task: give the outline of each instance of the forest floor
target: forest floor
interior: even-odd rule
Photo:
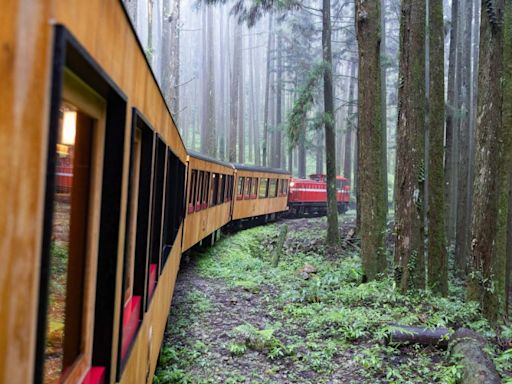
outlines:
[[[390,277],[385,277],[378,282],[360,283],[362,274],[357,244],[347,241],[335,252],[325,249],[324,238],[326,223],[325,218],[284,220],[274,224],[252,228],[228,235],[212,247],[184,256],[176,285],[167,331],[154,383],[456,383],[462,374],[460,363],[447,351],[431,347],[387,345],[383,341],[395,324],[431,327],[469,327],[493,340],[496,335],[479,313],[477,305],[463,302],[464,287],[452,283],[450,298],[438,298],[425,291],[405,296],[399,293]],[[491,343],[488,349],[505,381],[512,384],[512,351]],[[289,231],[278,268],[271,265],[272,253],[281,225],[288,225]],[[350,213],[340,217],[341,238],[345,240],[354,226],[354,215]],[[510,339],[512,329],[502,328],[502,336]]]

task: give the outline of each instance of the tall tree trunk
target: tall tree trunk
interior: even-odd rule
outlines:
[[[214,35],[213,31],[213,6],[209,5],[206,10],[207,14],[207,57],[206,61],[207,81],[207,113],[206,152],[209,156],[217,157],[217,133],[215,123],[216,123],[215,104],[215,79],[214,50],[213,39]]]
[[[496,239],[496,257],[495,270],[497,271],[498,293],[502,296],[504,305],[503,308],[508,319],[508,308],[510,285],[510,279],[512,256],[512,162],[512,54],[512,2],[508,0],[505,4],[504,39],[504,62],[503,119],[503,166],[499,181],[498,221]]]
[[[448,265],[445,236],[444,211],[444,184],[443,151],[445,113],[444,94],[444,55],[443,0],[429,0],[429,120],[428,132],[429,136],[429,149],[428,156],[429,160],[428,173],[428,210],[427,214],[428,224],[428,284],[433,292],[444,296],[448,295]]]
[[[402,5],[400,25],[400,71],[399,108],[397,134],[397,154],[395,183],[397,183],[395,220],[396,230],[395,262],[396,276],[402,291],[407,291],[408,288],[425,288],[425,279],[423,222],[424,214],[424,186],[425,166],[424,162],[425,114],[424,108],[425,98],[425,2],[421,0],[403,0]]]
[[[225,128],[227,119],[226,116],[226,100],[225,96],[226,84],[225,74],[228,69],[226,63],[226,54],[220,50],[218,50],[220,58],[220,69],[219,78],[220,76],[219,98],[219,127],[218,131],[219,135],[219,157],[222,161],[226,159],[225,142],[226,141]],[[223,46],[225,41],[224,30],[224,9],[220,7],[219,15],[220,13],[219,22],[219,46]]]
[[[249,63],[250,91],[251,95],[250,106],[251,109],[250,114],[251,114],[250,121],[252,125],[251,134],[251,140],[253,143],[254,161],[255,165],[260,165],[260,153],[259,130],[257,114],[257,110],[258,112],[256,101],[259,97],[259,81],[255,81],[254,78],[255,65],[254,64],[254,55],[253,51],[256,45],[254,37],[254,33],[250,33],[249,54]]]
[[[201,140],[200,151],[206,155],[208,151],[208,139],[209,107],[209,83],[208,78],[209,74],[208,63],[208,36],[207,5],[203,5],[201,9],[201,38],[202,44],[201,55],[201,74],[202,96],[201,121],[201,129],[200,142]]]
[[[281,32],[278,28],[276,47],[277,55],[276,82],[276,123],[274,129],[274,141],[272,161],[272,167],[277,168],[281,168],[282,146],[281,140],[282,108],[283,101],[282,90],[282,78],[283,74],[282,67],[282,39]]]
[[[360,228],[361,246],[361,256],[363,267],[364,279],[373,280],[386,270],[386,250],[384,241],[386,230],[386,203],[382,189],[387,187],[383,182],[383,175],[386,170],[383,161],[385,149],[383,137],[385,133],[382,118],[380,44],[380,1],[367,2],[363,0],[356,0],[356,27],[359,50],[358,115],[359,144],[358,169],[365,169],[359,176],[361,220]]]
[[[335,143],[335,132],[334,109],[332,52],[331,49],[331,20],[330,16],[331,12],[331,5],[330,0],[323,0],[322,17],[322,43],[324,70],[324,112],[326,164],[327,202],[327,236],[326,241],[328,246],[333,246],[337,244],[339,240],[338,220],[336,196],[336,174]]]
[[[238,94],[238,160],[239,163],[244,163],[245,159],[245,113],[244,108],[245,104],[244,81],[243,51],[243,33],[242,26],[237,23],[238,28],[236,29],[237,33],[237,37],[236,38],[238,42],[236,48],[238,52],[237,58],[238,58],[237,68],[238,76],[238,85],[239,89]]]
[[[385,219],[387,222],[388,206],[388,189],[387,142],[387,65],[386,42],[386,19],[385,15],[386,7],[386,0],[380,0],[380,36],[381,40],[380,51],[380,66],[381,96],[380,100],[382,105],[381,108],[381,114],[382,128],[383,132],[382,137],[383,144],[382,159],[384,170],[382,173],[382,186],[383,184],[382,192],[384,196],[384,205],[383,209],[385,210]]]
[[[353,132],[355,128],[354,119],[355,89],[355,85],[357,81],[356,76],[356,72],[357,64],[354,60],[350,64],[351,67],[350,72],[348,99],[346,131],[345,143],[344,160],[344,169],[343,173],[346,178],[352,179],[352,150],[353,144],[352,140],[353,136]]]
[[[178,85],[179,79],[179,20],[180,12],[179,1],[164,0],[163,5],[163,18],[164,16],[162,43],[163,50],[162,59],[162,75],[161,73],[162,88],[167,104],[176,123],[178,122],[178,109],[179,89]]]
[[[453,191],[454,189],[453,184],[455,168],[454,163],[455,152],[454,149],[454,131],[458,126],[458,84],[459,80],[457,68],[460,63],[457,63],[457,53],[458,41],[460,38],[458,26],[459,14],[459,0],[452,0],[450,40],[447,97],[447,107],[445,137],[445,198],[446,230],[448,242],[450,242],[454,239],[455,229],[455,201]]]
[[[324,132],[320,130],[316,132],[316,169],[315,173],[320,174],[324,173]]]
[[[301,178],[306,178],[306,147],[305,143],[306,137],[305,126],[302,126],[299,138],[298,151],[298,177]]]
[[[236,162],[237,158],[237,137],[238,119],[239,115],[238,111],[239,93],[239,84],[238,86],[240,68],[238,67],[239,61],[238,55],[242,53],[237,45],[240,34],[240,25],[235,20],[235,26],[233,29],[233,60],[231,76],[230,93],[230,123],[229,146],[229,151],[228,158],[230,162]]]
[[[273,27],[273,15],[274,14],[270,13],[268,23],[268,36],[267,41],[266,64],[266,75],[265,90],[264,113],[264,121],[262,147],[262,165],[267,167],[268,159],[268,132],[270,116],[269,113],[270,93],[271,71],[271,58]]]
[[[458,171],[457,216],[455,258],[457,274],[461,277],[465,275],[469,249],[468,239],[469,233],[469,217],[467,206],[468,193],[469,161],[469,155],[470,105],[471,62],[471,53],[472,7],[471,1],[467,1],[465,5],[463,36],[462,73],[461,81],[462,97],[462,118],[459,127],[459,136]]]
[[[482,0],[480,44],[479,90],[476,141],[475,177],[473,201],[474,207],[472,219],[471,262],[471,271],[468,288],[468,298],[479,301],[483,315],[493,323],[497,320],[498,312],[498,297],[495,287],[496,276],[493,266],[494,262],[498,209],[498,196],[497,192],[502,168],[502,147],[501,142],[503,138],[502,109],[503,91],[501,82],[503,77],[503,29],[502,25],[504,0],[497,0],[491,3]]]

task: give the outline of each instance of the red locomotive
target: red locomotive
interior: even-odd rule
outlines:
[[[327,208],[327,195],[326,176],[323,174],[314,174],[308,179],[291,178],[288,201],[289,210],[290,214],[295,216],[312,215],[321,215],[326,214]],[[339,213],[345,213],[348,209],[350,194],[350,187],[347,179],[342,176],[336,176],[336,188],[337,208]]]

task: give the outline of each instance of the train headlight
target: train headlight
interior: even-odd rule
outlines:
[[[289,186],[292,187],[294,187],[295,183],[294,182],[290,182]]]

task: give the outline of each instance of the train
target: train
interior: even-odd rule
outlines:
[[[126,10],[121,0],[28,0],[8,1],[3,10],[5,17],[0,30],[0,72],[2,80],[0,118],[0,154],[2,167],[0,173],[0,229],[2,255],[0,273],[0,383],[152,383],[165,330],[181,256],[198,244],[210,244],[218,240],[220,229],[234,222],[267,222],[288,211],[288,206],[296,201],[289,172],[282,170],[222,162],[189,150],[185,146]]]

